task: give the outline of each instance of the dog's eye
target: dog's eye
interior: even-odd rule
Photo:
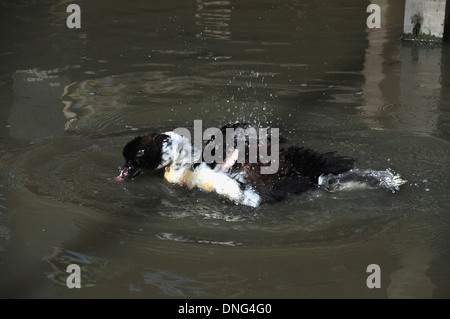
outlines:
[[[142,157],[144,154],[144,150],[138,150],[136,154],[136,157]]]

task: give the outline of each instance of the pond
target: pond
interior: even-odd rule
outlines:
[[[450,45],[402,42],[403,1],[382,0],[380,29],[369,29],[366,24],[368,1],[231,1],[194,0],[188,1],[76,1],[81,9],[81,28],[67,28],[67,1],[0,2],[0,33],[3,44],[0,49],[0,296],[4,298],[450,298],[450,195],[445,184],[450,180]],[[202,120],[203,129],[241,120],[263,128],[278,128],[288,144],[308,147],[323,152],[333,151],[356,158],[357,169],[391,170],[409,181],[396,192],[379,189],[328,192],[317,189],[255,208],[237,205],[214,194],[167,183],[159,171],[149,172],[126,184],[113,182],[123,164],[122,149],[130,139],[146,132],[166,132],[182,126],[192,131],[195,120]],[[81,289],[69,289],[66,284],[69,264],[79,264],[81,271]],[[372,263],[380,266],[380,288],[368,288],[366,283]]]

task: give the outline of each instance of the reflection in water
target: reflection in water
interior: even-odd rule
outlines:
[[[64,88],[69,82],[68,77],[59,75],[66,70],[62,69],[46,70],[40,70],[36,69],[28,70],[17,70],[13,76],[15,93],[14,96],[14,102],[11,108],[9,119],[11,136],[17,139],[25,139],[33,141],[40,138],[62,136],[65,120],[61,111],[62,109],[60,98]]]
[[[0,252],[5,250],[6,242],[9,241],[10,237],[10,230],[9,228],[5,226],[0,224],[0,247]],[[1,218],[0,220],[0,223],[2,222]]]
[[[438,105],[441,103],[440,98],[441,85],[440,80],[441,78],[440,67],[442,56],[442,47],[417,44],[413,43],[404,43],[402,49],[401,55],[400,88],[400,97],[401,105],[394,116],[392,125],[401,131],[410,131],[422,134],[436,134],[437,130],[437,120],[439,116]]]
[[[60,247],[54,247],[53,252],[49,255],[44,257],[44,260],[48,262],[53,270],[53,271],[47,274],[47,278],[59,285],[66,287],[67,285],[67,278],[71,274],[67,272],[67,267],[72,264],[80,265],[81,282],[82,288],[94,287],[98,279],[108,277],[108,270],[105,266],[105,260],[97,257],[85,255],[85,254],[64,249]]]
[[[363,87],[363,93],[364,103],[361,109],[361,120],[373,129],[382,130],[393,130],[401,132],[411,132],[417,134],[438,134],[437,122],[440,115],[438,108],[442,103],[440,99],[441,85],[441,63],[443,58],[441,45],[430,45],[418,43],[398,41],[399,33],[394,34],[387,26],[379,29],[368,30],[369,45],[367,49],[363,73],[365,77],[365,83]],[[394,25],[400,21],[404,12],[399,8],[397,3],[386,1],[376,1],[382,8],[382,20],[387,25]]]
[[[6,200],[3,195],[4,194],[0,193],[0,252],[4,251],[4,247],[10,239],[10,229],[4,224],[3,215],[7,210],[7,208],[3,205]],[[0,191],[3,187],[3,184],[0,184]]]
[[[230,26],[232,7],[230,1],[202,0],[197,0],[197,11],[195,15],[196,21],[196,25],[201,26],[202,28],[201,32],[196,35],[198,38],[205,39],[230,40],[231,36]]]
[[[201,297],[205,295],[205,293],[201,287],[202,286],[202,282],[192,278],[182,276],[167,270],[155,269],[157,270],[143,272],[142,274],[145,284],[155,286],[159,288],[162,295],[173,297]]]
[[[382,66],[384,62],[383,53],[384,44],[389,41],[387,28],[376,28],[372,29],[368,29],[368,46],[366,50],[365,56],[363,73],[365,77],[365,80],[362,91],[365,103],[361,108],[362,114],[365,116],[361,119],[373,129],[383,129],[379,122],[379,111],[384,102],[383,96],[381,90],[380,85],[384,78],[384,75]],[[389,1],[377,1],[377,4],[384,10],[381,10],[381,19],[385,24],[392,22],[386,18],[390,8]]]
[[[441,75],[441,83],[442,87],[439,108],[441,112],[438,119],[438,123],[439,135],[450,141],[450,66],[450,43],[448,43],[443,45],[442,52]],[[449,6],[449,13],[450,11],[450,4]],[[449,21],[450,19],[450,12],[449,14]]]
[[[400,265],[401,263],[401,268],[390,275],[391,282],[387,289],[388,298],[400,299],[398,298],[433,298],[433,289],[437,287],[431,280],[427,273],[430,267],[431,263],[435,258],[435,254],[431,251],[421,246],[414,247],[403,245],[399,245],[397,248],[401,256]]]
[[[441,87],[441,63],[444,59],[441,45],[432,46],[415,43],[402,43],[394,39],[399,36],[394,34],[386,27],[368,31],[369,45],[366,54],[363,73],[366,79],[363,88],[364,103],[360,117],[361,121],[372,129],[385,131],[392,130],[404,133],[409,132],[413,134],[439,135],[438,118],[442,116],[438,110],[439,106],[443,104],[440,97],[442,91],[448,91],[448,88]],[[391,281],[386,293],[389,298],[432,298],[435,286],[427,274],[431,262],[436,258],[435,250],[421,245],[416,245],[399,240],[394,249],[398,251],[400,256],[400,269],[391,274]],[[402,16],[402,8],[391,8],[399,4],[381,0],[375,2],[381,6],[382,19],[384,26],[395,24]],[[408,231],[403,230],[397,235],[402,236],[408,236]]]
[[[197,297],[206,298],[214,298],[221,297],[236,298],[242,295],[245,291],[245,287],[250,279],[242,275],[231,269],[220,268],[213,270],[200,271],[195,278],[184,276],[178,273],[169,270],[157,269],[148,269],[141,273],[145,284],[159,288],[159,294],[168,297],[176,297],[193,298]],[[144,287],[140,287],[138,284],[134,284],[129,287],[135,291],[142,291]]]
[[[233,247],[238,245],[242,245],[242,243],[231,241],[222,241],[212,240],[200,239],[190,238],[183,236],[179,236],[171,233],[163,232],[164,233],[156,234],[156,237],[162,240],[167,240],[181,242],[185,242],[213,245],[220,245],[229,246]],[[218,218],[224,219],[226,219],[225,218],[221,216]]]
[[[65,130],[78,131],[91,131],[100,132],[108,128],[114,132],[118,127],[136,130],[126,122],[126,117],[134,116],[142,120],[141,112],[159,112],[164,108],[167,116],[157,116],[162,121],[170,121],[175,106],[188,103],[193,99],[199,99],[201,95],[201,87],[208,85],[209,81],[205,76],[189,77],[172,75],[167,71],[150,71],[148,72],[139,72],[91,79],[67,86],[61,98],[65,106],[63,111],[67,121]],[[148,125],[148,122],[140,122],[142,126]]]

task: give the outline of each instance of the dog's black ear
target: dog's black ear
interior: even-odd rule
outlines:
[[[127,143],[123,150],[123,154],[126,163],[131,163],[138,168],[149,169],[151,170],[156,168],[161,165],[162,161],[162,150],[163,144],[169,137],[164,134],[155,133],[151,134],[147,134],[139,136]]]
[[[143,136],[138,136],[126,144],[124,148],[123,149],[123,156],[126,162],[133,161],[133,160],[135,157],[136,153],[139,149]]]

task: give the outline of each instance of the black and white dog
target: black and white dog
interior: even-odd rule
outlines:
[[[332,152],[322,153],[302,147],[292,146],[285,148],[282,142],[278,148],[278,168],[276,172],[271,174],[261,174],[261,167],[271,164],[258,161],[249,161],[246,156],[244,161],[238,161],[239,151],[237,147],[239,140],[234,139],[234,151],[222,162],[192,161],[196,158],[203,158],[202,151],[195,148],[187,138],[174,132],[165,132],[141,135],[128,142],[122,151],[125,161],[124,166],[116,180],[121,181],[133,179],[145,170],[165,169],[164,177],[168,182],[185,185],[189,188],[197,187],[208,192],[215,192],[238,204],[254,207],[258,207],[262,203],[281,200],[290,194],[300,193],[318,187],[330,191],[360,187],[382,187],[393,191],[406,182],[388,170],[380,171],[354,169],[355,159],[347,156],[340,156]],[[220,130],[224,137],[226,129],[248,129],[250,125],[237,123],[227,124]],[[258,148],[268,152],[271,148],[271,142],[270,137],[265,144],[258,143]],[[249,147],[249,140],[244,140],[244,151],[248,157]],[[216,142],[215,135],[208,142],[205,147],[210,146]],[[221,150],[213,147],[216,152]]]

